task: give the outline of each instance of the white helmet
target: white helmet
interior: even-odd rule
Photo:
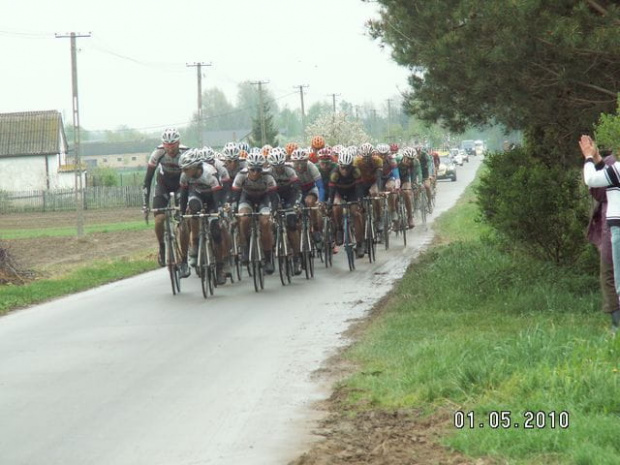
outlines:
[[[377,153],[378,151],[380,155],[385,155],[390,153],[390,147],[388,144],[384,143],[381,143],[376,146]]]
[[[338,158],[338,164],[341,166],[350,166],[353,162],[354,158],[352,154],[351,154],[349,150],[344,150],[339,153]]]
[[[247,156],[246,161],[246,165],[250,168],[261,168],[264,166],[265,162],[265,158],[263,154],[261,153],[251,153]]]
[[[239,158],[239,154],[240,150],[238,145],[237,144],[233,142],[229,142],[224,146],[222,151],[224,155],[226,160],[236,160]]]
[[[306,149],[298,148],[292,152],[291,156],[291,160],[297,161],[301,161],[309,159],[308,158],[308,152]]]
[[[203,158],[203,160],[209,163],[211,163],[215,160],[216,156],[216,153],[211,147],[205,146],[201,149],[201,154]]]
[[[170,144],[176,143],[176,142],[180,141],[180,135],[177,129],[173,128],[168,128],[163,131],[161,138],[163,143]]]
[[[203,161],[203,159],[199,149],[192,148],[184,152],[181,156],[179,160],[179,165],[181,169],[185,169],[200,165]]]
[[[280,166],[285,164],[286,160],[286,156],[284,151],[280,149],[276,148],[272,149],[267,159],[269,163],[273,166]]]
[[[359,148],[359,152],[362,156],[367,157],[371,156],[373,151],[373,147],[372,144],[368,143],[363,143]],[[388,150],[389,152],[389,148],[388,146]]]

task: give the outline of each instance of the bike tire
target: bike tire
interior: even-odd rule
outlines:
[[[293,262],[293,258],[291,256],[287,256],[286,261],[286,271],[287,283],[290,284],[292,280],[294,266]]]
[[[209,293],[212,297],[214,294],[214,288],[217,287],[216,274],[216,269],[214,265],[210,265],[208,268],[208,287]]]
[[[196,267],[197,272],[201,280],[201,286],[204,299],[208,298],[209,293],[208,272],[208,268],[206,250],[203,237],[201,237],[199,241],[197,262]]]
[[[171,286],[173,295],[177,294],[180,285],[178,282],[179,279],[178,274],[175,256],[174,255],[174,250],[172,242],[172,238],[168,236],[165,242],[165,250],[166,262],[171,282]]]
[[[252,270],[252,274],[255,292],[259,292],[260,290],[259,266],[259,262],[254,260],[251,264]]]
[[[386,250],[390,249],[389,248],[389,235],[390,229],[389,209],[385,208],[384,207],[383,220],[383,238],[385,249]]]
[[[287,284],[287,269],[288,265],[286,257],[282,256],[278,256],[278,266],[280,279],[283,286]]]

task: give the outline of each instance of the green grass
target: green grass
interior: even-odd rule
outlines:
[[[69,227],[50,228],[40,229],[0,229],[0,238],[7,240],[16,239],[25,239],[41,237],[58,237],[75,236],[76,232],[76,226]],[[134,231],[152,229],[153,226],[147,224],[143,221],[115,223],[97,224],[88,225],[84,227],[85,233],[126,231]]]
[[[107,261],[94,261],[59,278],[37,280],[24,285],[8,285],[0,286],[0,315],[17,308],[23,307],[84,290],[125,278],[157,268],[157,264],[151,259],[129,259],[125,258]]]
[[[517,255],[510,255],[495,246],[487,229],[480,222],[470,188],[460,202],[436,222],[440,243],[451,242],[434,248],[412,265],[398,286],[385,311],[371,326],[362,340],[347,351],[347,357],[360,365],[359,371],[342,383],[349,407],[354,410],[415,408],[431,415],[439,409],[474,411],[477,421],[488,421],[489,411],[511,411],[511,424],[520,422],[521,428],[498,429],[484,428],[452,428],[446,432],[445,444],[473,457],[491,455],[512,463],[605,464],[620,463],[620,338],[610,339],[607,318],[600,313],[600,297],[597,276],[581,275],[573,269],[561,268]],[[566,429],[523,429],[523,411],[569,411],[570,426]]]

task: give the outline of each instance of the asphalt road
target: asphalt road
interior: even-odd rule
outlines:
[[[311,439],[311,430],[318,414],[312,403],[328,396],[330,391],[311,376],[337,348],[348,342],[341,335],[354,319],[361,318],[405,271],[411,259],[432,241],[432,229],[419,226],[410,232],[408,248],[393,238],[389,252],[379,245],[376,264],[370,265],[366,259],[357,262],[357,271],[349,272],[343,251],[334,257],[334,267],[326,271],[318,261],[314,280],[296,277],[293,284],[283,288],[275,275],[266,279],[265,290],[257,295],[247,275],[242,282],[217,288],[215,297],[204,300],[195,274],[182,282],[182,294],[172,296],[166,271],[159,270],[13,313],[0,319],[0,465],[122,465],[285,464],[302,452]],[[458,169],[458,182],[439,181],[436,212],[431,219],[451,207],[473,177],[480,162],[476,157]]]

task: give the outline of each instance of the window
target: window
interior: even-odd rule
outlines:
[[[137,159],[137,157],[132,157],[131,159],[132,161],[136,161]]]
[[[122,162],[122,157],[118,157],[117,160],[118,162]]]
[[[103,158],[103,163],[107,163],[108,162],[107,158]]]

